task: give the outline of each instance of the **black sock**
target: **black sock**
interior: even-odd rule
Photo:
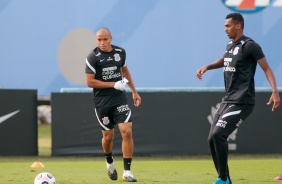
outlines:
[[[107,163],[113,163],[113,161],[112,152],[108,154],[105,153]]]
[[[220,177],[222,181],[226,181],[227,180],[227,176],[222,176]]]
[[[123,158],[124,164],[124,170],[130,170],[132,159],[133,158]]]

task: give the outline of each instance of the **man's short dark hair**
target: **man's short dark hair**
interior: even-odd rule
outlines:
[[[227,19],[232,18],[232,21],[237,24],[241,24],[243,30],[244,26],[244,20],[243,16],[239,13],[231,13],[227,15],[226,18]]]

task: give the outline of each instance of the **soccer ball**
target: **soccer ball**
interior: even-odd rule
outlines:
[[[43,173],[40,173],[35,177],[34,184],[56,184],[56,181],[54,176],[50,173],[46,172],[41,172]]]

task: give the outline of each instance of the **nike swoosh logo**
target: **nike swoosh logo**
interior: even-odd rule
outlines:
[[[21,110],[17,110],[17,111],[12,112],[8,114],[4,115],[0,117],[0,124],[4,122],[5,121],[19,112]]]

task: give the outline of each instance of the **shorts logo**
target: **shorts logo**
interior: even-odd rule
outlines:
[[[227,122],[222,120],[218,120],[218,123],[217,121],[216,126],[220,127],[225,128],[225,127],[227,124]]]
[[[126,111],[130,111],[130,109],[128,105],[122,105],[118,107],[117,106],[117,111],[120,113]]]
[[[272,0],[222,0],[225,6],[234,11],[244,13],[252,13],[260,11],[267,7],[271,4]]]
[[[102,118],[102,120],[104,125],[108,125],[110,123],[109,118],[110,117],[106,117]]]
[[[118,62],[121,60],[120,56],[117,52],[115,55],[114,53],[114,60]]]

